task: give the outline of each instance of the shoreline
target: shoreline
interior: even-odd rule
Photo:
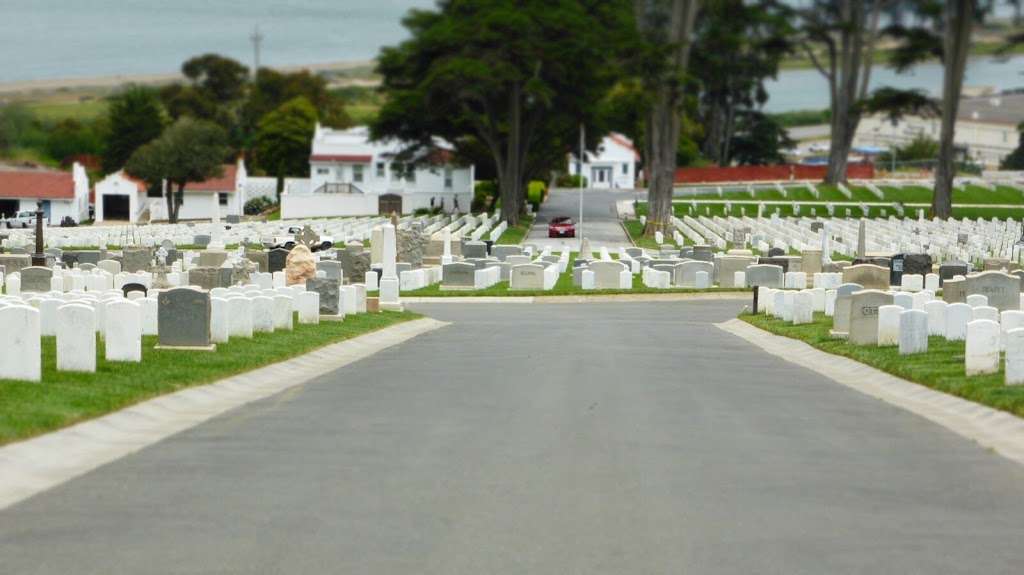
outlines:
[[[157,85],[172,83],[184,79],[180,72],[164,73],[132,74],[10,81],[6,82],[0,81],[0,95],[27,95],[32,94],[118,88],[126,84]],[[378,84],[372,77],[372,68],[375,64],[375,60],[354,60],[272,67],[280,72],[294,72],[305,70],[315,73],[356,73],[349,77],[332,79],[332,85],[342,86],[349,85],[361,85],[372,86]]]

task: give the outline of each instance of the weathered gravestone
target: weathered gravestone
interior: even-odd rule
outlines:
[[[199,253],[198,265],[202,267],[219,267],[228,259],[228,252],[221,250],[205,250]]]
[[[197,267],[188,270],[188,280],[190,285],[197,286],[206,290],[210,290],[219,287],[231,287],[232,272],[232,268],[206,267]]]
[[[26,255],[8,254],[0,254],[0,266],[4,266],[5,273],[9,275],[18,272],[23,269],[31,266],[31,256]]]
[[[876,345],[878,341],[878,308],[884,305],[893,305],[893,295],[880,290],[867,289],[853,293],[851,297],[849,318],[849,341],[854,344],[861,345]]]
[[[371,254],[369,250],[365,250],[362,246],[352,246],[344,250],[338,251],[338,258],[342,265],[343,273],[344,277],[350,278],[350,281],[359,281],[364,278],[371,268]]]
[[[836,291],[836,298],[833,319],[833,326],[831,333],[833,336],[846,337],[849,331],[850,307],[852,294],[865,289],[859,284],[847,283],[839,286]]]
[[[740,271],[746,271],[749,266],[757,263],[757,257],[739,256],[720,256],[715,262],[714,278],[720,287],[746,287],[744,286],[735,286],[735,272]]]
[[[53,276],[53,271],[49,268],[43,267],[32,266],[21,269],[21,292],[49,292],[51,288],[51,279]]]
[[[335,279],[342,283],[343,279],[343,270],[341,262],[334,260],[322,260],[316,263],[316,267],[317,271],[323,271],[328,279]]]
[[[537,264],[524,264],[513,266],[510,273],[510,290],[542,290],[544,287],[544,266]]]
[[[159,293],[158,298],[158,338],[160,347],[182,347],[206,349],[211,347],[210,334],[211,306],[209,293],[187,288],[175,288]]]
[[[396,257],[397,261],[405,262],[411,264],[413,268],[422,266],[422,260],[426,253],[429,241],[429,237],[423,234],[418,229],[400,229],[396,231]]]
[[[886,267],[870,264],[859,264],[850,266],[842,270],[842,281],[845,283],[856,283],[861,285],[868,290],[874,289],[885,290],[889,288],[890,270]]]
[[[1021,279],[1016,276],[996,271],[988,271],[967,276],[966,280],[967,294],[978,294],[985,295],[988,299],[988,305],[996,308],[1001,311],[1021,309],[1019,299],[1021,290],[1020,285]]]
[[[463,256],[468,259],[473,258],[487,258],[487,249],[485,243],[478,241],[468,241],[463,243],[462,250]]]
[[[126,273],[136,273],[142,271],[148,270],[152,260],[153,255],[151,250],[147,248],[125,248],[122,253],[122,270]]]
[[[122,268],[121,263],[115,260],[106,259],[108,260],[102,260],[97,263],[97,267],[111,274],[112,275],[116,275],[122,272]]]
[[[320,315],[336,316],[340,314],[340,284],[337,280],[325,278],[312,278],[306,281],[306,290],[312,292],[319,294]]]
[[[269,273],[269,263],[268,252],[261,250],[249,250],[247,249],[245,253],[245,258],[255,263],[258,267],[258,272]]]
[[[758,264],[746,267],[746,285],[749,287],[756,286],[760,286],[772,288],[780,288],[784,287],[784,274],[782,266],[772,265]]]
[[[463,262],[456,262],[442,266],[442,287],[446,289],[472,289],[475,284],[475,273],[476,267],[473,263]]]
[[[491,252],[494,257],[501,261],[506,261],[507,256],[516,255],[521,255],[523,250],[521,246],[515,245],[495,245],[491,247]]]
[[[633,258],[639,257],[643,255],[643,249],[638,247],[630,247],[625,249],[625,253]]]
[[[694,245],[692,254],[690,256],[692,259],[701,261],[712,262],[713,260],[713,256],[712,247],[708,245]]]
[[[201,234],[193,236],[193,244],[202,248],[206,248],[210,243],[212,239],[210,235],[206,234]]]
[[[943,284],[943,300],[947,303],[964,303],[968,294],[967,287],[967,279],[947,279]]]
[[[822,262],[823,258],[821,250],[804,250],[801,255],[801,270],[809,275],[809,276],[815,273],[820,273],[822,270]]]

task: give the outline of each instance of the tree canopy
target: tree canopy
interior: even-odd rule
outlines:
[[[185,118],[181,118],[165,130],[160,137],[142,146],[133,153],[125,168],[130,174],[141,179],[154,188],[167,182],[167,215],[171,224],[176,222],[187,184],[198,182],[222,175],[224,162],[230,152],[226,134],[219,126],[208,121]]]
[[[412,37],[399,45],[382,49],[378,62],[383,92],[389,96],[372,128],[374,138],[398,138],[420,148],[430,146],[434,135],[458,144],[469,138],[478,139],[488,150],[499,177],[503,219],[515,225],[524,206],[525,178],[539,146],[547,146],[545,152],[555,153],[550,144],[555,141],[563,143],[562,154],[568,151],[580,124],[596,120],[601,99],[614,82],[614,60],[629,23],[625,0],[447,0],[439,2],[436,10],[414,10],[402,21]]]
[[[152,89],[137,87],[130,87],[122,92],[111,97],[107,114],[108,129],[102,158],[104,171],[112,172],[122,168],[134,151],[144,144],[158,137],[164,129],[164,117],[157,94]]]
[[[259,123],[255,136],[254,153],[257,164],[265,171],[277,177],[308,175],[310,142],[314,134],[317,120],[317,110],[305,97],[299,96],[283,104],[277,109],[266,114]]]

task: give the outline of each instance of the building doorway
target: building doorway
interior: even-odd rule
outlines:
[[[104,220],[121,220],[126,221],[130,220],[130,197],[126,195],[103,195],[103,216]]]
[[[592,167],[591,172],[591,178],[590,187],[595,188],[607,188],[611,187],[612,171],[612,167]]]

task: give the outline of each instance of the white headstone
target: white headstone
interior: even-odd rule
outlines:
[[[105,356],[107,361],[118,362],[140,362],[142,358],[141,343],[142,337],[141,310],[138,304],[128,300],[123,299],[113,301],[107,304],[104,312],[105,320]]]
[[[883,305],[878,308],[878,346],[885,346],[898,345],[900,336],[900,314],[907,310],[899,305]]]
[[[230,337],[252,338],[253,334],[252,301],[246,297],[233,297],[228,300],[229,305],[228,307],[230,319],[229,324],[229,333]]]
[[[144,335],[158,335],[158,311],[159,309],[157,297],[146,297],[135,301],[140,305],[142,333]],[[133,293],[143,293],[141,292],[130,292]]]
[[[971,321],[972,315],[972,309],[967,303],[953,303],[946,306],[945,319],[945,339],[952,341],[962,341],[966,338],[967,332],[967,324]]]
[[[929,332],[928,315],[925,311],[915,309],[901,312],[899,318],[899,355],[907,355],[927,352]]]
[[[57,318],[56,341],[56,367],[58,371],[96,372],[96,313],[91,306],[78,303],[63,304],[59,309]]]
[[[928,329],[930,335],[942,336],[946,336],[946,310],[949,304],[942,300],[931,300],[925,304],[925,311],[928,316]]]
[[[1000,313],[1000,324],[1002,335],[1003,348],[1005,351],[1008,331],[1019,328],[1024,328],[1024,311],[1014,310],[1007,310]]]
[[[809,291],[801,291],[793,294],[793,304],[792,321],[793,325],[799,325],[813,322],[813,309],[814,301],[813,294]]]
[[[938,274],[930,273],[925,276],[924,289],[928,290],[934,293],[940,289],[940,277]]]
[[[983,319],[994,321],[998,323],[999,319],[999,311],[997,308],[989,306],[979,306],[972,309],[972,320]]]
[[[710,288],[710,275],[705,271],[698,271],[695,275],[695,287],[698,289],[706,289]]]
[[[272,333],[274,330],[274,300],[270,297],[262,295],[252,298],[252,307],[253,331],[257,333]]]
[[[304,292],[297,295],[297,300],[298,320],[300,324],[318,324],[320,315],[319,312],[319,294],[316,292]]]
[[[280,330],[291,331],[293,328],[293,301],[291,297],[283,295],[277,295],[273,297],[274,307],[274,330]]]
[[[1006,385],[1019,385],[1024,384],[1024,328],[1020,327],[1008,331],[1005,335],[1005,345],[1006,349],[1005,360],[1005,381]]]
[[[988,306],[988,299],[986,295],[980,294],[971,294],[966,297],[966,303],[973,308],[975,307]]]
[[[229,303],[227,299],[220,297],[211,297],[210,339],[212,343],[228,343],[230,336],[230,322]]]
[[[968,322],[965,355],[965,361],[966,375],[970,376],[979,374],[994,373],[999,370],[1000,350],[1000,329],[997,322],[986,319],[981,319]]]

